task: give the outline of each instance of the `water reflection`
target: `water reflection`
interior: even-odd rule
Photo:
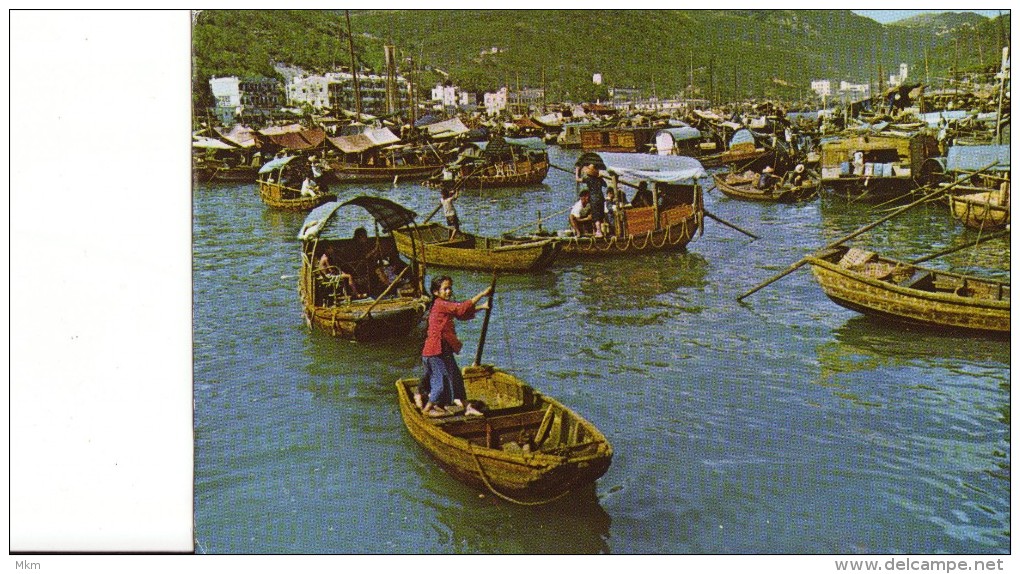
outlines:
[[[709,265],[706,259],[698,253],[686,252],[682,253],[660,253],[646,254],[639,257],[613,257],[581,262],[576,268],[583,278],[580,287],[580,298],[586,305],[598,305],[602,310],[639,308],[651,302],[654,298],[683,289],[698,289],[705,286]]]
[[[446,551],[457,553],[492,554],[605,554],[610,552],[609,537],[611,518],[599,503],[595,485],[591,485],[546,505],[536,506],[520,506],[503,501],[491,494],[475,490],[456,481],[430,461],[426,461],[438,472],[430,471],[421,472],[422,496],[433,501],[429,512],[435,512],[436,533]],[[416,444],[416,449],[422,457],[427,457]],[[438,528],[438,524],[444,525],[445,529]]]
[[[1005,369],[1001,375],[1008,377],[1010,362],[1010,344],[997,337],[955,333],[922,328],[863,316],[852,317],[833,332],[834,339],[818,345],[816,349],[821,370],[819,384],[826,384],[834,377],[843,374],[911,365],[938,366],[946,363],[970,365],[990,369]]]

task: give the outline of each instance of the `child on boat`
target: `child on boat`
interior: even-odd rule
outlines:
[[[433,278],[430,290],[434,298],[428,317],[427,336],[421,353],[425,373],[418,391],[414,396],[415,403],[422,408],[425,415],[435,417],[449,414],[442,406],[451,403],[464,409],[464,416],[478,416],[482,413],[466,402],[466,392],[461,372],[453,356],[460,351],[463,345],[456,335],[454,320],[469,320],[475,316],[476,311],[488,309],[488,304],[478,305],[478,301],[492,293],[492,288],[488,287],[469,300],[458,302],[453,300],[453,281],[448,275]],[[427,386],[427,402],[422,406],[423,396]]]

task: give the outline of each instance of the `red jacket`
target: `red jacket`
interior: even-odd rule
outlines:
[[[426,338],[421,355],[425,357],[442,355],[444,342],[447,349],[459,354],[463,345],[456,335],[454,323],[454,318],[462,320],[469,320],[475,316],[476,311],[474,302],[470,300],[459,302],[454,302],[436,298],[432,305],[428,320],[428,326]]]

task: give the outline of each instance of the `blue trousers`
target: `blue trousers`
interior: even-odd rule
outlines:
[[[428,394],[428,401],[436,405],[442,405],[451,404],[454,399],[466,400],[466,392],[462,374],[455,360],[453,353],[446,353],[436,356],[422,357],[424,372],[418,392],[423,395]]]

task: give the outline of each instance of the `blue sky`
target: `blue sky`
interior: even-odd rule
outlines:
[[[983,15],[987,17],[995,17],[999,15],[1000,10],[913,10],[891,9],[889,10],[853,10],[856,14],[871,18],[883,24],[895,21],[918,14],[925,13],[950,12],[961,12],[968,11]],[[1010,11],[1005,9],[1000,12],[1006,14]]]

